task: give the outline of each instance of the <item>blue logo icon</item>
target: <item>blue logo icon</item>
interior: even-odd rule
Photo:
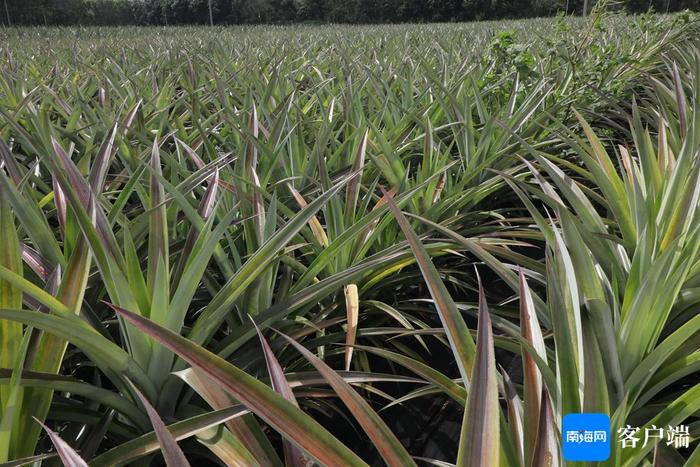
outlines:
[[[608,415],[599,413],[581,413],[579,414],[568,414],[563,417],[562,434],[563,458],[568,461],[606,461],[610,455],[610,419]]]

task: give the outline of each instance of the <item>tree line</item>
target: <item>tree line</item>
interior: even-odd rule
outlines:
[[[127,25],[235,24],[311,22],[368,23],[466,21],[547,16],[560,13],[571,14],[585,14],[596,0],[2,0],[2,25]],[[615,7],[634,13],[650,11],[668,12],[686,9],[700,10],[700,0],[624,0],[616,3]]]

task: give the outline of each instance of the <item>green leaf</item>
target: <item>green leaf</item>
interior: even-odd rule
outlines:
[[[539,426],[537,432],[536,445],[534,451],[532,463],[530,465],[534,467],[543,466],[557,467],[561,465],[560,458],[556,424],[552,407],[548,391],[545,387],[542,392],[542,397],[540,403],[540,407]]]
[[[87,467],[87,464],[73,448],[69,445],[57,434],[42,423],[40,421],[36,420],[44,429],[49,436],[62,462],[65,467]]]
[[[500,437],[499,426],[500,412],[498,398],[498,386],[496,374],[495,352],[491,327],[491,321],[483,289],[480,285],[479,294],[479,321],[477,333],[476,356],[462,426],[457,461],[457,465],[468,467],[478,467],[486,465],[499,465],[500,445]]]
[[[533,357],[524,345],[521,352],[523,362],[524,410],[524,452],[525,466],[532,466],[540,422],[539,418],[541,410],[540,405],[543,387],[542,376]],[[535,313],[530,290],[524,275],[521,270],[520,275],[520,326],[523,340],[529,343],[540,359],[547,361],[546,349],[539,323]]]
[[[190,465],[176,441],[168,430],[158,414],[154,408],[138,389],[132,385],[132,388],[145,408],[148,416],[152,424],[164,457],[166,465],[176,467],[189,467]]]
[[[11,207],[6,195],[6,188],[4,184],[0,184],[0,246],[0,266],[8,271],[22,277],[23,269],[19,241],[17,235],[14,217]],[[0,368],[13,368],[15,364],[18,350],[22,339],[22,326],[18,322],[0,321]],[[0,276],[0,308],[22,308],[22,291],[10,282]],[[8,403],[8,398],[12,389],[0,384],[0,419]],[[0,436],[0,461],[8,461],[9,438],[5,440],[3,436]],[[5,177],[4,173],[0,173],[0,178]]]
[[[291,403],[298,407],[298,403],[286,378],[283,370],[264,336],[256,326],[256,327],[262,347],[273,389]],[[301,452],[288,442],[285,441],[284,449],[286,463],[294,467],[303,467],[307,465],[308,460]]]

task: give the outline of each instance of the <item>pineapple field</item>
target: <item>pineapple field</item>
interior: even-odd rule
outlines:
[[[563,450],[566,414],[596,413],[610,416],[608,459],[576,465],[697,467],[700,463],[700,17],[693,13],[629,16],[596,9],[590,17],[442,24],[200,27],[2,28],[0,37],[0,465],[152,466],[554,466],[573,465]],[[631,447],[620,438],[631,431],[638,441]],[[677,437],[647,436],[659,428]]]

